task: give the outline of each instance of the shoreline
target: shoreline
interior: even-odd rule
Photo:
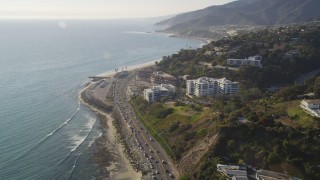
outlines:
[[[113,124],[114,120],[109,113],[103,111],[92,105],[87,103],[80,95],[80,102],[87,107],[96,114],[97,118],[99,121],[99,125],[102,130],[102,136],[96,139],[94,143],[98,147],[95,151],[94,158],[98,166],[102,169],[104,173],[102,178],[113,179],[130,179],[131,176],[134,179],[142,179],[142,174],[133,169],[129,160],[124,152],[124,148],[119,139],[119,135],[116,130],[114,123]],[[81,94],[96,84],[97,83],[92,83],[79,92]],[[98,154],[101,156],[97,157],[97,155]],[[99,143],[101,147],[99,149]],[[103,154],[102,156],[99,154]]]
[[[121,70],[117,72],[114,71],[116,70],[112,70],[101,73],[95,76],[95,77],[108,78],[109,78],[120,72],[125,71],[135,71],[140,69],[145,68],[152,66],[154,66],[156,62],[160,62],[162,59],[161,57],[160,59],[154,60],[149,61],[141,64],[137,64],[128,66],[122,70]]]
[[[143,175],[141,171],[136,170],[132,165],[132,160],[127,153],[127,150],[124,146],[123,141],[123,137],[121,137],[121,130],[116,127],[115,120],[112,116],[112,111],[107,113],[107,110],[101,110],[99,106],[95,106],[87,102],[82,96],[88,92],[93,93],[93,92],[99,82],[94,82],[90,81],[80,92],[79,94],[80,103],[88,107],[91,111],[95,113],[99,121],[103,134],[101,137],[96,139],[94,143],[98,146],[94,156],[97,164],[103,171],[105,173],[101,176],[108,176],[101,178],[114,179],[142,179]],[[162,61],[159,59],[140,64],[134,65],[128,67],[123,71],[133,72],[145,68],[149,67],[154,66],[156,61]],[[103,79],[112,78],[116,74],[121,71],[116,72],[114,71],[107,71],[96,76],[103,77]],[[96,157],[96,153],[101,155],[98,157]]]
[[[180,35],[174,32],[162,31],[156,31],[153,33],[167,35],[167,37],[172,38],[177,38],[186,39],[200,41],[201,43],[200,45],[201,47],[210,43],[213,41],[214,41],[214,39],[199,37],[190,36],[186,36]]]

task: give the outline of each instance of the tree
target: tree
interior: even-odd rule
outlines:
[[[314,93],[316,98],[320,98],[320,77],[317,77],[317,78],[314,85]]]
[[[280,161],[281,159],[280,155],[278,153],[274,152],[273,152],[269,154],[268,159],[268,163],[276,163]]]

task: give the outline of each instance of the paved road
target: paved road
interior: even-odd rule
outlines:
[[[113,97],[114,95],[115,108],[119,108],[120,111],[123,117],[132,131],[133,136],[135,136],[137,143],[138,141],[139,146],[144,152],[150,163],[153,170],[153,179],[165,179],[163,180],[175,179],[177,176],[177,171],[173,165],[170,159],[166,153],[162,148],[159,143],[154,140],[154,139],[149,133],[137,117],[132,106],[128,102],[127,89],[131,79],[127,78],[122,79],[115,79]]]

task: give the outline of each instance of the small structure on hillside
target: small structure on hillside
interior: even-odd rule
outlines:
[[[257,56],[253,56],[248,58],[242,59],[227,59],[227,64],[233,66],[251,66],[262,67],[261,60],[262,62],[262,56],[258,56],[257,54]]]
[[[300,107],[304,110],[309,114],[312,116],[314,116],[318,118],[320,118],[320,99],[306,100],[306,99],[301,101]]]
[[[158,72],[153,72],[153,74],[152,74],[150,79],[152,83],[161,84],[168,84],[177,85],[178,83],[178,79],[175,77],[169,74],[163,72],[157,71]]]
[[[285,53],[284,56],[284,57],[289,58],[293,57],[297,57],[301,55],[300,51],[297,49],[293,50],[291,50]]]
[[[222,174],[225,176],[234,180],[248,180],[247,172],[247,168],[245,166],[239,165],[229,165],[217,164],[217,170]]]
[[[286,174],[274,172],[273,171],[261,170],[257,170],[256,173],[256,179],[259,180],[270,180],[268,179],[272,180],[274,179],[281,180],[288,180],[292,179],[292,177]]]

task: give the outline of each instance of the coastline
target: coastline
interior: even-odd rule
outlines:
[[[158,34],[162,34],[167,36],[171,38],[179,38],[188,39],[192,40],[201,41],[201,47],[210,43],[215,40],[213,39],[201,37],[189,36],[178,35],[180,34],[178,34],[173,32],[161,31],[155,31],[154,33]]]
[[[131,66],[127,66],[127,67],[122,70],[124,71],[134,71],[144,68],[152,66],[154,66],[156,62],[158,62],[162,60],[162,57],[161,59],[153,60],[150,61],[145,63],[132,65]],[[116,70],[110,70],[112,71],[107,71],[103,73],[96,75],[96,77],[110,78],[110,77],[114,76],[117,72],[114,71]],[[120,70],[119,72],[121,72]]]
[[[127,153],[127,150],[121,142],[123,141],[120,130],[116,128],[115,120],[112,116],[111,111],[106,110],[100,110],[101,106],[93,105],[86,100],[83,96],[84,94],[93,93],[98,83],[99,82],[92,82],[92,81],[87,84],[87,86],[80,91],[80,103],[86,106],[97,115],[103,134],[100,138],[96,139],[95,142],[97,148],[94,157],[97,164],[102,170],[102,178],[113,179],[142,179],[143,175],[141,171],[136,170],[132,165],[132,161]],[[128,67],[123,70],[133,72],[143,68],[154,66],[156,61],[160,61],[162,59],[158,59],[146,63],[134,65]],[[97,77],[103,77],[103,79],[110,79],[118,72],[112,71],[107,71],[107,72],[97,75]]]

